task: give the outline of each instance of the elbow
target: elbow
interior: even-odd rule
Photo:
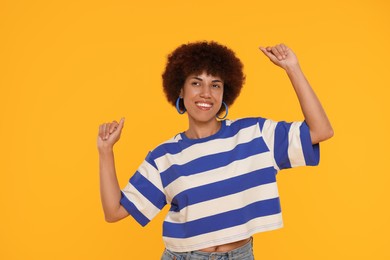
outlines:
[[[329,139],[333,137],[334,135],[334,131],[332,127],[329,131],[328,136],[327,140],[328,139]]]
[[[333,137],[334,135],[334,131],[332,127],[331,126],[326,130],[328,131],[325,131],[323,138],[324,138],[323,141],[327,140]]]
[[[332,127],[329,128],[329,129],[321,131],[320,133],[316,133],[316,132],[311,133],[312,140],[312,144],[317,144],[321,142],[325,141],[333,137],[334,136],[334,132]]]
[[[119,219],[112,216],[105,216],[105,221],[108,223],[114,223],[118,221],[119,221]]]
[[[109,214],[105,213],[104,217],[106,222],[109,223],[113,223],[117,222],[122,218],[120,218],[114,214]]]
[[[108,212],[104,212],[105,221],[109,223],[114,223],[119,221],[128,216],[130,214],[121,206],[116,210],[115,210]]]
[[[333,137],[334,135],[334,133],[333,128],[329,128],[328,130],[323,132],[322,135],[317,139],[319,139],[318,142],[322,142],[327,140]]]

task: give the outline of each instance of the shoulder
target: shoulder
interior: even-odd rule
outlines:
[[[168,154],[174,154],[179,153],[182,149],[183,151],[183,144],[184,146],[186,145],[182,142],[182,138],[180,133],[178,134],[177,134],[171,138],[163,142],[158,145],[152,150],[149,152],[149,156],[151,159],[155,159],[165,155]]]
[[[261,128],[263,127],[264,123],[267,119],[260,117],[248,117],[244,118],[240,118],[233,120],[226,120],[226,126],[228,126],[234,128],[244,128],[252,126],[258,124],[260,127]]]

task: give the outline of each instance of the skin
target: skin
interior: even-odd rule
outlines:
[[[188,138],[194,139],[207,137],[216,133],[220,129],[221,124],[215,117],[219,110],[222,104],[223,90],[223,80],[217,76],[205,74],[204,72],[198,75],[193,74],[188,76],[182,89],[180,94],[183,98],[187,113],[189,126],[185,133]],[[320,102],[303,73],[301,69],[297,58],[293,51],[284,44],[278,44],[278,45],[259,48],[274,64],[285,70],[286,73],[290,80],[298,98],[304,118],[310,129],[311,138],[313,145],[328,139],[333,136],[333,129]],[[116,222],[130,215],[120,203],[121,191],[116,175],[113,147],[120,138],[121,133],[124,126],[124,117],[119,122],[115,121],[108,123],[100,124],[97,142],[99,154],[100,186],[101,199],[106,222]],[[211,252],[226,252],[239,247],[246,243],[251,239],[247,239],[227,244],[203,249],[202,251]]]
[[[221,122],[217,121],[215,117],[222,105],[223,91],[223,81],[220,77],[206,74],[204,71],[203,73],[199,75],[193,74],[188,76],[181,91],[180,95],[183,99],[187,112],[189,127],[185,133],[188,138],[195,139],[207,137],[216,133],[220,128]]]
[[[309,127],[311,136],[312,143],[315,144],[328,139],[332,137],[334,133],[331,124],[320,102],[301,69],[297,58],[293,51],[284,44],[280,44],[272,47],[259,47],[260,50],[276,65],[284,69],[286,72],[290,80],[298,98],[305,120]]]
[[[124,118],[122,118],[119,123],[115,121],[103,124],[99,126],[99,132],[97,140],[97,143],[99,154],[100,189],[101,200],[106,222],[115,222],[121,220],[129,215],[125,208],[120,204],[121,194],[120,186],[119,185],[116,174],[113,148],[115,143],[120,139],[121,132],[124,126]]]

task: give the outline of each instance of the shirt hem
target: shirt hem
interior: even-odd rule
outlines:
[[[247,232],[232,236],[210,241],[186,246],[176,246],[171,244],[171,245],[164,242],[166,248],[171,251],[176,252],[186,252],[199,250],[210,247],[226,244],[231,243],[245,239],[246,239],[257,233],[259,233],[274,230],[279,229],[283,227],[283,222],[279,222],[277,223],[271,224],[264,226],[255,228]]]

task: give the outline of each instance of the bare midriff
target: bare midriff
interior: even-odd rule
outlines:
[[[238,248],[244,245],[250,241],[251,239],[252,238],[247,238],[249,239],[246,239],[230,243],[216,246],[202,249],[198,251],[200,251],[209,253],[216,252],[227,252]]]

